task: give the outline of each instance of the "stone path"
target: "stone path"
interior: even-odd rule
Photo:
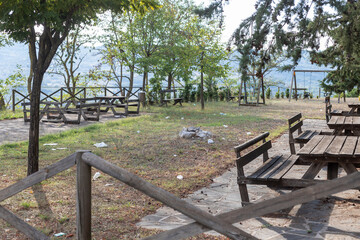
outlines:
[[[357,220],[360,215],[360,193],[356,190],[349,190],[325,199],[316,200],[305,204],[299,205],[285,211],[279,213],[273,214],[273,217],[261,217],[244,221],[235,225],[245,231],[260,239],[276,240],[283,239],[360,239],[360,222]],[[226,212],[241,207],[238,187],[236,181],[236,168],[233,168],[221,176],[216,178],[210,186],[199,190],[192,194],[185,200],[212,214],[217,214]],[[190,223],[192,220],[178,212],[166,207],[162,207],[155,214],[147,216],[137,225],[141,228],[168,230]],[[252,202],[257,202],[272,198],[287,191],[275,191],[270,189],[265,186],[251,185],[248,188],[250,198]],[[273,147],[269,153],[270,156],[277,153],[289,153],[288,139],[288,135],[284,134],[273,143]],[[327,128],[324,120],[306,120],[304,123],[304,129],[322,129]],[[320,178],[326,178],[326,172],[323,168],[319,175]],[[261,164],[261,159],[259,158],[256,164]],[[208,234],[218,234],[211,230]],[[300,166],[299,171],[303,170]]]
[[[23,119],[19,119],[7,120],[0,121],[0,144],[11,143],[11,142],[22,141],[28,140],[29,132],[29,122],[25,123]],[[96,123],[98,122],[84,121],[82,119],[80,124],[72,124],[56,123],[40,122],[40,136],[56,133],[67,130],[81,127]],[[113,114],[106,114],[101,116],[99,122],[107,122],[105,121],[120,119],[114,117]]]

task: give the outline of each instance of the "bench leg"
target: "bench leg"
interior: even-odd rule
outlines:
[[[246,184],[242,184],[238,179],[238,184],[241,200],[242,207],[243,206],[245,206],[249,204],[250,202],[249,198]],[[244,172],[243,168],[238,168],[238,176],[244,176]]]

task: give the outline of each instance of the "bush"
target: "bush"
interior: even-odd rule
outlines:
[[[190,99],[191,102],[195,102],[196,100],[197,91],[196,90],[192,90],[191,92]]]
[[[275,98],[278,99],[280,98],[280,94],[278,90],[275,94]]]
[[[182,92],[181,91],[181,96],[185,102],[188,102],[192,100],[190,100],[191,96],[190,97],[193,88],[191,84],[187,83],[185,83],[185,86]]]
[[[225,97],[225,93],[223,90],[219,92],[219,97],[220,101],[224,101]]]
[[[285,96],[284,92],[281,92],[281,98],[284,99],[284,94]]]
[[[271,89],[269,88],[268,87],[265,94],[267,99],[270,99],[271,93]]]
[[[290,96],[290,90],[288,89],[286,89],[285,94],[286,98],[289,98]]]

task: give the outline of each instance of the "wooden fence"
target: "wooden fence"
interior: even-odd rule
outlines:
[[[129,87],[122,87],[121,90],[117,87],[75,87],[74,91],[75,99],[80,100],[78,99],[83,98],[91,97],[95,94],[91,93],[91,91],[101,92],[99,93],[104,96],[110,95],[111,96],[122,94],[123,96],[136,97],[138,92],[142,91],[142,87],[132,87],[131,92]],[[41,90],[41,101],[52,101],[59,102],[61,105],[71,99],[69,90],[65,87],[60,87],[62,88],[57,89],[51,93],[48,94]],[[25,101],[30,101],[30,94],[25,94],[13,88],[12,93],[12,110],[15,111],[16,107],[20,104]]]
[[[214,230],[232,239],[257,239],[254,237],[231,224],[248,219],[258,217],[313,200],[326,197],[326,196],[360,186],[360,173],[357,172],[344,177],[324,182],[305,188],[268,200],[214,216],[208,213],[162,189],[123,169],[95,155],[88,151],[79,151],[35,173],[4,189],[0,190],[0,202],[26,189],[76,165],[77,165],[77,200],[76,204],[77,228],[77,239],[86,240],[91,238],[91,167],[94,167],[103,172],[142,192],[151,197],[195,220],[196,222],[146,238],[147,240],[154,239],[182,239],[196,235],[209,230]],[[31,239],[51,239],[0,205],[0,217]]]

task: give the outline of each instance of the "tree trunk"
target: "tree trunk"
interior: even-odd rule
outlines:
[[[33,68],[32,63],[33,65],[35,58],[34,60],[35,56],[34,57],[31,50],[31,46],[29,42],[29,49],[30,65],[30,71],[27,81],[27,86],[28,94],[32,93],[31,92],[31,90],[33,75],[34,75],[33,72]]]
[[[202,110],[204,110],[204,91],[203,84],[204,86],[203,71],[203,65],[201,65],[201,85],[200,89],[201,87],[200,91],[201,107]]]
[[[29,175],[33,173],[38,171],[39,167],[38,161],[39,153],[39,124],[40,98],[41,86],[43,75],[38,68],[34,72],[34,76],[33,81],[31,98],[30,102],[31,106],[30,113],[30,123],[29,134],[28,157],[28,169],[27,174]]]
[[[173,76],[171,72],[168,74],[168,84],[167,89],[169,89],[170,91],[172,83],[173,79]]]
[[[143,79],[143,86],[142,87],[144,92],[146,90],[147,84],[148,73],[144,68]]]
[[[134,78],[134,67],[133,65],[130,69],[130,74],[129,85],[129,89],[127,93],[127,96],[125,97],[129,98],[130,97],[130,93],[132,93]]]

